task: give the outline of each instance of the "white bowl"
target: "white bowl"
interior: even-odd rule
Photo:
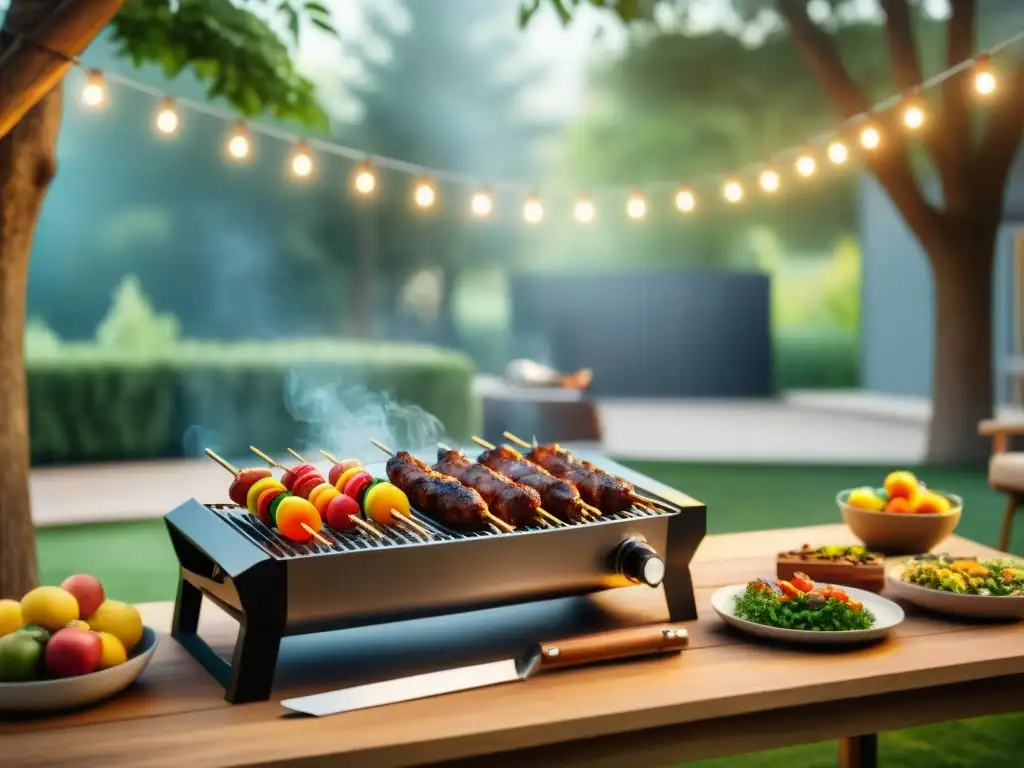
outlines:
[[[876,620],[873,626],[864,630],[838,631],[817,631],[780,628],[756,623],[737,617],[734,613],[735,599],[744,593],[747,587],[745,583],[721,588],[714,593],[711,600],[714,610],[727,624],[752,635],[770,639],[809,645],[845,645],[869,642],[884,637],[906,618],[903,609],[897,604],[874,593],[855,588],[843,587],[843,591],[872,611]]]
[[[889,570],[887,592],[896,597],[901,598],[921,608],[942,614],[969,618],[999,620],[1017,620],[1024,619],[1024,596],[1003,596],[958,594],[935,589],[903,581],[901,577],[905,566],[901,564]]]
[[[86,675],[58,679],[11,683],[0,683],[0,712],[41,712],[68,709],[98,702],[124,690],[140,676],[150,662],[157,645],[157,634],[152,628],[145,627],[141,641],[125,663]]]

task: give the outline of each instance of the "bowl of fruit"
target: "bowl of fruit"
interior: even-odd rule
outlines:
[[[75,708],[103,700],[124,690],[140,676],[150,661],[157,644],[156,631],[144,626],[138,610],[127,603],[107,599],[101,582],[95,576],[80,574],[67,578],[60,587],[44,586],[31,590],[19,601],[8,599],[0,600],[0,712],[42,712]]]
[[[865,486],[841,491],[836,498],[844,520],[853,532],[869,549],[885,554],[925,554],[954,532],[961,518],[962,500],[956,495],[929,489],[912,472],[898,471],[889,474],[880,488]]]

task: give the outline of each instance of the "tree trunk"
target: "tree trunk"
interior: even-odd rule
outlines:
[[[24,362],[24,333],[28,268],[32,242],[43,198],[56,170],[55,147],[61,120],[61,92],[59,86],[42,98],[0,142],[0,597],[19,597],[36,585],[37,573],[34,528],[32,521],[29,492],[30,452],[26,376]]]
[[[927,452],[928,463],[948,465],[983,465],[990,455],[990,443],[978,434],[978,422],[993,417],[994,393],[992,338],[992,273],[994,261],[995,223],[968,235],[969,230],[930,249],[935,288],[935,323],[933,383],[933,414]]]

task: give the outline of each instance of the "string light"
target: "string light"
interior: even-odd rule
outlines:
[[[829,159],[833,164],[840,165],[844,164],[847,161],[849,154],[847,147],[841,141],[834,141],[829,146],[827,151]]]
[[[226,146],[227,152],[230,158],[239,162],[247,160],[251,155],[252,146],[248,131],[244,124],[238,123],[234,128],[229,135]]]
[[[89,109],[96,110],[103,107],[107,101],[108,91],[106,81],[102,73],[97,70],[93,69],[87,71],[85,82],[81,95],[82,102]]]
[[[881,142],[881,135],[877,128],[873,125],[867,125],[860,131],[860,142],[862,147],[869,150],[874,150],[878,148]]]
[[[596,217],[596,209],[594,204],[588,195],[584,192],[574,206],[573,213],[577,221],[581,223],[591,223]]]
[[[311,153],[307,145],[301,142],[296,145],[289,162],[289,166],[291,175],[296,178],[303,179],[309,178],[313,173],[315,164]]]
[[[162,102],[156,114],[155,121],[156,130],[161,134],[168,136],[174,135],[177,131],[180,125],[180,119],[172,99],[166,98]]]
[[[677,190],[675,197],[675,204],[677,209],[683,213],[689,213],[693,211],[696,206],[696,197],[690,189],[684,187]]]
[[[976,59],[973,71],[973,82],[975,91],[982,96],[989,96],[996,90],[997,82],[995,75],[991,68],[990,58],[986,55],[979,55]]]
[[[371,195],[376,190],[377,180],[376,172],[370,162],[362,161],[356,168],[353,174],[353,187],[358,194],[365,196]]]
[[[723,191],[724,198],[730,203],[738,203],[744,198],[744,191],[740,182],[736,180],[729,180],[724,184]]]
[[[647,209],[647,203],[644,195],[641,191],[637,190],[631,193],[627,201],[627,214],[631,219],[636,220],[642,219],[646,215]]]
[[[429,179],[423,178],[418,181],[414,189],[413,199],[416,206],[422,209],[427,209],[432,207],[436,201],[436,191],[434,185]]]
[[[763,191],[770,194],[776,192],[780,186],[780,178],[778,173],[770,168],[762,172],[759,178],[759,183]]]
[[[537,224],[541,222],[544,216],[544,210],[538,194],[534,193],[529,196],[524,203],[523,208],[523,218],[529,224]]]
[[[926,116],[923,104],[919,99],[912,99],[905,104],[902,114],[902,121],[905,127],[911,130],[917,130],[924,126]]]
[[[794,166],[797,173],[804,178],[808,178],[814,174],[816,170],[816,162],[813,156],[805,153],[798,157]]]
[[[471,212],[477,218],[486,218],[493,212],[493,199],[491,193],[486,189],[482,189],[475,192],[471,199]]]
[[[889,98],[852,117],[861,123],[856,140],[867,151],[882,147],[883,137],[874,118],[884,113],[893,114],[907,131],[918,131],[929,121],[926,92],[942,83],[965,74],[970,78],[964,84],[980,97],[990,97],[1000,86],[991,60],[995,55],[1024,40],[1024,28],[973,57],[955,64],[927,80],[903,98]],[[79,98],[87,109],[98,111],[110,101],[107,80],[162,98],[153,118],[153,126],[160,135],[170,136],[180,132],[182,123],[179,105],[224,120],[232,120],[232,112],[205,102],[187,99],[171,100],[146,84],[112,73],[106,75],[98,70],[84,67],[76,58],[70,61],[84,71],[84,82]],[[314,157],[302,139],[276,126],[237,122],[226,138],[225,149],[229,159],[239,162],[251,159],[254,148],[250,130],[276,139],[297,142],[289,163],[290,176],[302,179],[312,176],[315,170]],[[378,166],[420,177],[413,192],[413,201],[418,208],[430,208],[436,205],[438,192],[430,177],[441,175],[451,183],[467,186],[474,182],[469,176],[445,171],[435,171],[394,158],[374,158]],[[628,217],[634,220],[645,219],[647,212],[647,194],[654,188],[671,188],[672,181],[659,181],[646,184],[647,190],[634,188],[627,197],[625,209]],[[829,162],[838,166],[855,159],[845,141],[850,140],[847,121],[831,134],[834,138],[824,152]],[[377,170],[364,160],[356,166],[350,181],[358,195],[369,196],[377,190]],[[490,190],[478,188],[472,194],[468,207],[475,218],[485,218],[493,215],[494,201]],[[746,194],[747,172],[727,177],[721,189],[722,196],[730,203],[742,202]],[[794,160],[793,167],[797,175],[807,179],[816,173],[820,157],[805,147]],[[533,192],[525,199],[522,210],[524,220],[535,225],[544,218],[545,212],[537,193]],[[781,189],[781,176],[777,169],[765,166],[757,175],[757,181],[763,192],[772,193]],[[573,206],[574,217],[584,224],[596,219],[596,208],[589,195],[583,194]],[[690,213],[697,207],[697,197],[691,187],[676,187],[675,204],[680,213]],[[325,141],[316,144],[329,154],[358,160],[362,154],[356,149]],[[705,178],[697,182],[701,189],[713,179]],[[791,149],[780,151],[781,156],[793,156]],[[826,137],[814,139],[814,145]],[[515,183],[502,186],[516,188]]]

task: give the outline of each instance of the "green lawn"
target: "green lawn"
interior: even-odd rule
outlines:
[[[629,462],[632,467],[696,497],[707,505],[710,534],[835,522],[839,516],[833,499],[837,490],[858,485],[881,485],[887,468],[798,466],[713,465],[652,462]],[[88,571],[102,578],[110,594],[132,602],[174,599],[176,564],[162,520],[44,529],[38,535],[42,583],[58,583],[70,573]],[[962,721],[885,734],[881,740],[882,765],[903,768],[969,768],[982,765],[1005,766],[1018,764],[1024,751],[1024,713],[1006,716]],[[930,487],[955,492],[964,497],[965,513],[957,533],[975,540],[995,545],[1005,500],[988,488],[983,471],[922,468],[916,471]],[[822,743],[735,758],[720,759],[691,764],[703,768],[822,768],[836,765],[834,744]],[[1024,520],[1011,547],[1015,552],[1024,552]]]

